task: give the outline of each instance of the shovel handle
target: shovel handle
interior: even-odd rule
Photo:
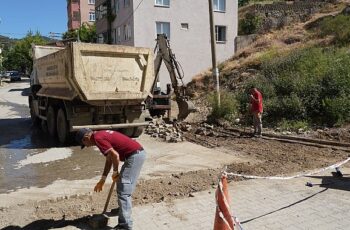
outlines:
[[[116,181],[113,181],[110,189],[108,195],[103,211],[103,213],[105,213],[108,207],[110,199],[116,183]]]

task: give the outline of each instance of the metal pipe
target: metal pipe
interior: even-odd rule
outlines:
[[[76,126],[72,126],[71,131],[77,131],[82,128],[88,128],[92,130],[96,130],[111,129],[128,128],[134,127],[145,126],[149,125],[149,122],[143,122],[141,123],[132,123],[114,124],[96,125],[92,125]]]

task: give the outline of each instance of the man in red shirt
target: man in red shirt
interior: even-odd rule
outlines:
[[[253,86],[250,88],[250,92],[251,112],[253,116],[254,132],[254,136],[259,137],[261,137],[262,133],[262,122],[263,104],[263,100],[261,92],[260,92]]]
[[[112,180],[117,182],[117,190],[119,209],[118,224],[115,229],[132,229],[132,222],[131,215],[132,203],[131,196],[135,189],[136,185],[141,169],[146,157],[146,153],[140,144],[134,140],[116,131],[109,130],[95,131],[85,128],[79,130],[76,135],[77,142],[81,144],[81,148],[93,146],[97,146],[101,152],[106,158],[104,169],[101,179],[95,186],[94,191],[98,192],[102,191],[106,178],[112,166],[113,166]],[[119,174],[118,170],[120,161],[124,162]]]

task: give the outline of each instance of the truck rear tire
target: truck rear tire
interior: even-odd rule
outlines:
[[[121,133],[129,137],[133,137],[134,129],[135,128],[124,128],[120,130]]]
[[[135,138],[139,137],[143,132],[144,128],[145,127],[136,127],[135,126],[134,131],[132,136]]]
[[[55,137],[57,133],[56,124],[56,113],[55,109],[51,106],[49,106],[47,113],[47,122],[48,132],[51,137]]]
[[[45,120],[41,120],[41,124],[39,125],[41,125],[41,129],[43,132],[43,133],[47,134],[48,133],[47,122]]]
[[[124,128],[120,130],[119,131],[125,135],[129,137],[136,138],[138,137],[143,133],[144,127],[133,127],[129,128]]]
[[[68,123],[66,117],[65,112],[61,107],[58,111],[57,116],[57,134],[59,142],[63,144],[68,142],[69,132]]]
[[[29,101],[30,115],[33,126],[38,126],[40,125],[40,121],[41,121],[39,117],[37,116],[36,115],[34,109],[33,100],[32,96],[29,97]]]

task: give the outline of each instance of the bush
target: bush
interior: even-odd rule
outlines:
[[[309,129],[309,125],[308,122],[304,121],[292,121],[283,119],[281,122],[279,122],[277,126],[283,131],[287,131],[298,132],[299,129],[307,130]]]
[[[239,34],[245,35],[257,33],[261,25],[262,19],[258,16],[255,15],[251,13],[247,13],[244,18],[240,20],[239,25]]]
[[[350,109],[349,111],[350,103],[350,96],[344,96],[346,95],[339,97],[331,99],[332,98],[326,98],[323,100],[324,116],[324,123],[331,126],[337,125],[341,125],[346,122],[350,122]]]
[[[264,120],[272,124],[276,124],[284,120],[293,121],[309,121],[321,125],[326,124],[331,125],[335,125],[350,121],[350,93],[350,55],[347,48],[315,48],[307,48],[284,55],[274,55],[276,58],[266,58],[262,65],[261,75],[246,84],[245,89],[248,89],[252,83],[263,93],[264,111]],[[246,95],[248,91],[242,91],[237,97],[242,114],[245,104],[249,102]]]
[[[216,92],[214,95],[213,93],[208,96],[208,100],[212,109],[211,113],[208,117],[208,121],[213,122],[215,122],[220,119],[224,119],[232,122],[235,118],[237,114],[238,108],[238,104],[234,94],[231,93],[226,91],[221,91],[220,96],[221,105],[219,108],[217,101],[217,97]]]
[[[342,45],[350,43],[350,16],[348,15],[343,15],[341,14],[334,17],[326,18],[320,23],[319,34],[322,38],[323,37],[330,35],[334,36],[334,39],[335,43]]]
[[[249,0],[238,0],[238,6],[241,7],[247,5],[249,2]]]

